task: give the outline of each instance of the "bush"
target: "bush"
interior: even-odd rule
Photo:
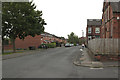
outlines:
[[[42,44],[39,46],[37,47],[40,48],[55,48],[56,47],[56,43],[51,43],[47,44]]]
[[[56,47],[56,43],[50,43],[46,45],[50,48],[52,48]]]
[[[42,48],[42,45],[41,45],[39,46],[38,47],[38,48]]]
[[[75,44],[74,42],[74,46],[77,46],[76,42]]]
[[[38,46],[38,48],[48,48],[48,44],[40,44],[42,45]]]

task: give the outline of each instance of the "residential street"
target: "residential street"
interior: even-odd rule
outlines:
[[[3,78],[117,78],[118,76],[118,68],[116,67],[107,68],[99,69],[90,69],[90,67],[87,67],[75,66],[73,63],[77,55],[80,55],[80,47],[78,46],[74,47],[65,47],[51,48],[46,50],[38,51],[34,54],[27,55],[20,57],[4,60],[3,61]]]

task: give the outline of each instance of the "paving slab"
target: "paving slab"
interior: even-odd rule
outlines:
[[[79,60],[81,61],[75,61],[74,64],[78,66],[82,66],[94,68],[98,68],[109,67],[120,67],[120,64],[119,66],[118,61],[114,62],[105,62],[97,61],[93,61],[87,52],[89,52],[87,50],[89,49],[85,48],[81,50],[80,48],[80,52],[82,52],[82,55]]]

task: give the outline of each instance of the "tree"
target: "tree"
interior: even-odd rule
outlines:
[[[5,36],[9,37],[12,41],[13,45],[13,51],[14,53],[16,49],[15,48],[15,40],[18,36],[19,38],[24,40],[25,37],[29,35],[31,35],[33,38],[36,34],[37,35],[41,34],[44,30],[44,25],[46,25],[45,21],[44,20],[43,18],[42,20],[42,11],[37,11],[39,10],[35,11],[36,6],[34,5],[36,4],[32,4],[32,2],[6,2],[2,4],[2,27],[3,25],[2,30],[2,38],[4,42],[4,36]]]
[[[75,44],[79,43],[79,39],[77,35],[75,35],[72,31],[70,35],[68,35],[68,42],[71,43]]]

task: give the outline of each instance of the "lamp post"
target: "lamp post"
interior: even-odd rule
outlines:
[[[82,44],[83,44],[84,32],[82,29]]]

